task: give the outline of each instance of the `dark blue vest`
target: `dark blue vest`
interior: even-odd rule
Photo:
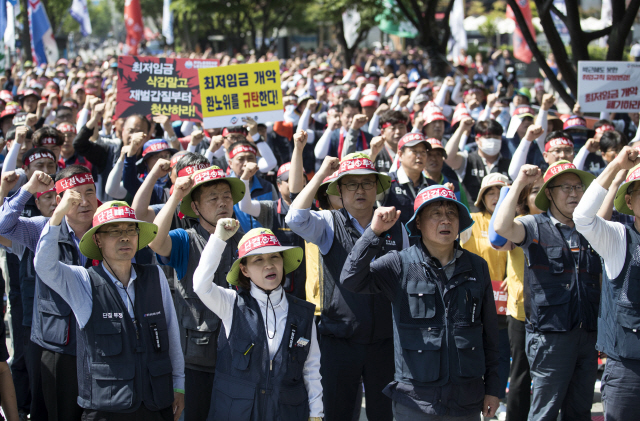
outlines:
[[[602,272],[600,257],[591,247],[585,238],[580,235],[580,248],[578,262],[574,260],[572,253],[558,228],[554,226],[546,212],[535,216],[538,228],[538,238],[524,251],[526,258],[524,292],[524,301],[527,320],[526,328],[530,331],[553,332],[566,332],[578,327],[583,327],[588,331],[595,331],[597,327],[597,319],[600,296],[600,276]]]
[[[101,266],[92,267],[88,270],[91,283],[93,304],[92,313],[85,327],[78,330],[78,403],[82,408],[113,412],[133,412],[143,403],[151,412],[170,407],[174,398],[171,360],[169,354],[169,337],[157,266],[132,265],[136,272],[134,313],[139,325],[137,330],[114,284]]]
[[[605,271],[603,275],[601,306],[598,321],[598,332],[597,349],[607,354],[607,356],[618,360],[627,358],[628,359],[640,360],[640,240],[640,236],[634,227],[627,226],[627,248],[624,266],[619,275],[613,280],[609,279]]]
[[[465,175],[462,183],[469,193],[469,203],[474,203],[480,190],[482,179],[487,175],[484,163],[481,157],[477,151],[468,153]],[[508,171],[510,160],[502,156],[497,162],[495,166],[491,169],[491,173],[500,173],[508,177]]]
[[[283,246],[291,246],[305,248],[305,241],[298,235],[293,232],[288,226],[285,221],[290,206],[281,198],[275,202],[275,212],[273,213],[272,224],[270,228]],[[286,292],[292,294],[297,297],[303,299],[305,298],[306,265],[303,256],[303,261],[296,270],[286,275],[284,286]]]
[[[289,304],[285,331],[280,346],[272,361],[269,353],[264,321],[257,301],[246,290],[240,290],[234,306],[232,327],[228,339],[223,327],[219,339],[217,366],[211,401],[216,403],[210,409],[208,421],[237,420],[250,421],[306,421],[309,416],[308,393],[303,380],[303,368],[309,353],[315,305],[285,294]],[[300,346],[300,338],[308,340],[306,345]]]
[[[413,187],[412,182],[405,184],[400,184],[398,180],[398,176],[396,171],[388,173],[391,178],[391,185],[389,189],[385,194],[385,198],[382,206],[387,207],[392,206],[401,211],[400,219],[399,220],[402,224],[406,224],[410,220],[413,215],[415,198],[419,192],[420,188]],[[426,186],[430,186],[436,184],[434,181],[425,177],[426,181],[427,181]]]
[[[395,297],[393,303],[395,371],[395,380],[415,387],[440,386],[451,381],[461,383],[482,379],[486,369],[483,342],[482,306],[486,285],[483,274],[488,274],[487,262],[464,249],[456,261],[453,275],[448,281],[442,269],[424,252],[422,244],[417,244],[400,252],[403,277],[400,291]],[[474,400],[470,396],[464,400]]]
[[[49,351],[76,356],[76,337],[77,323],[75,317],[69,305],[54,291],[50,288],[36,274],[35,293],[32,324],[31,340]],[[59,261],[69,265],[80,265],[79,251],[65,222],[62,222],[59,238]]]
[[[370,344],[392,337],[392,327],[391,306],[387,298],[382,294],[357,294],[344,289],[339,281],[342,268],[348,255],[357,241],[361,236],[351,222],[348,214],[345,208],[337,211],[331,211],[334,223],[334,236],[333,243],[328,253],[323,256],[323,289],[321,294],[323,301],[321,319],[318,329],[319,333],[339,338],[350,339],[357,343]],[[382,248],[376,257],[380,257],[392,250],[401,251],[403,244],[403,226],[397,222],[386,234]]]

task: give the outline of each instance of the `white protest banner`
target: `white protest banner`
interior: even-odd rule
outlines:
[[[582,112],[636,112],[640,111],[640,93],[638,88],[640,79],[640,63],[632,62],[604,61],[578,61],[578,99]]]

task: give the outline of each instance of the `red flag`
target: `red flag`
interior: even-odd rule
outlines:
[[[138,45],[142,41],[144,33],[144,25],[142,19],[141,9],[139,0],[126,0],[125,3],[124,14],[124,18],[126,30],[126,36],[125,55],[133,55],[137,54]]]
[[[517,22],[514,14],[510,6],[507,9],[506,17],[516,22],[516,27],[513,34],[513,45],[514,57],[519,60],[528,64],[531,63],[533,56],[522,34],[522,30]],[[518,0],[516,1],[527,24],[526,30],[530,32],[534,40],[536,39],[535,32],[532,22],[532,18],[529,0]]]

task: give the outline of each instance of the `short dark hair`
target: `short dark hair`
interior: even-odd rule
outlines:
[[[37,153],[46,154],[53,156],[53,153],[47,149],[42,147],[36,147],[31,149],[24,153],[23,158],[23,165],[26,165],[28,158],[33,155]],[[54,161],[55,163],[55,158]]]
[[[90,173],[91,171],[86,167],[82,165],[70,165],[65,168],[57,172],[55,179],[56,182],[62,179],[68,178],[77,174]]]
[[[530,99],[529,97],[525,95],[520,93],[516,93],[514,96],[514,98],[516,97],[520,97],[523,103],[529,105],[530,103]]]
[[[476,136],[484,136],[489,135],[502,136],[503,132],[503,127],[495,120],[480,120],[475,125],[475,130]]]
[[[209,160],[205,157],[203,155],[191,152],[187,152],[181,156],[175,166],[176,173],[185,168],[189,166],[201,164],[211,165],[210,164]]]
[[[33,137],[32,139],[35,146],[41,146],[41,140],[48,137],[52,137],[56,139],[56,145],[60,146],[64,143],[65,139],[64,134],[55,128],[49,126],[45,126],[33,132]]]
[[[346,107],[354,108],[358,110],[358,112],[362,112],[362,107],[359,101],[355,100],[347,99],[345,101],[344,99],[340,107],[340,112],[343,112]]]
[[[73,110],[69,107],[62,105],[61,105],[57,108],[56,112],[59,113],[61,111],[69,111],[69,112],[73,113]]]
[[[554,139],[564,137],[572,141],[573,143],[573,138],[570,133],[567,132],[562,130],[556,130],[558,131],[553,131],[547,135],[546,139],[545,140],[545,144],[549,142]]]
[[[389,110],[385,112],[380,116],[380,127],[387,123],[394,125],[403,122],[406,124],[408,120],[406,115],[402,112],[397,110]]]
[[[617,131],[607,131],[602,134],[600,141],[600,151],[604,154],[610,149],[615,149],[622,148],[628,144],[628,139],[626,135]]]

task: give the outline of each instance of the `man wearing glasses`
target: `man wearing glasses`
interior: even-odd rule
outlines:
[[[522,190],[539,177],[540,168],[530,165],[523,165],[497,213],[494,226],[496,232],[522,248],[526,257],[524,289],[524,303],[526,315],[526,350],[533,381],[533,393],[529,415],[529,421],[555,420],[562,409],[564,419],[589,420],[597,371],[596,331],[600,294],[600,277],[602,273],[600,257],[576,229],[573,219],[574,211],[582,198],[585,190],[594,179],[592,174],[579,170],[570,162],[561,160],[552,164],[544,175],[544,183],[536,197],[535,204],[544,213],[515,219],[517,202]],[[563,148],[567,146],[558,144],[553,148]]]
[[[292,203],[285,220],[289,227],[306,241],[316,244],[323,256],[323,298],[321,318],[318,328],[320,334],[322,383],[325,396],[325,419],[352,421],[359,388],[363,379],[366,399],[366,415],[369,420],[392,420],[391,400],[381,392],[393,380],[394,370],[391,304],[382,294],[357,294],[346,290],[339,284],[340,272],[353,246],[371,224],[375,209],[376,195],[387,191],[391,183],[390,177],[377,172],[368,155],[359,152],[345,156],[339,164],[337,158],[326,157],[320,169]],[[341,197],[344,207],[340,210],[310,211],[317,190],[325,179],[339,168],[338,177],[328,186],[327,193]],[[399,251],[409,246],[408,236],[403,226],[398,222],[384,234],[384,242],[375,257],[378,258],[393,250]]]
[[[402,212],[399,219],[401,223],[406,224],[411,218],[413,213],[414,203],[418,193],[424,188],[437,183],[426,178],[423,174],[423,170],[426,164],[428,152],[432,149],[431,144],[427,141],[422,133],[410,133],[403,136],[398,143],[398,158],[400,166],[397,170],[393,170],[388,174],[391,178],[391,187],[386,195],[380,195],[379,202],[385,207],[393,206]]]

